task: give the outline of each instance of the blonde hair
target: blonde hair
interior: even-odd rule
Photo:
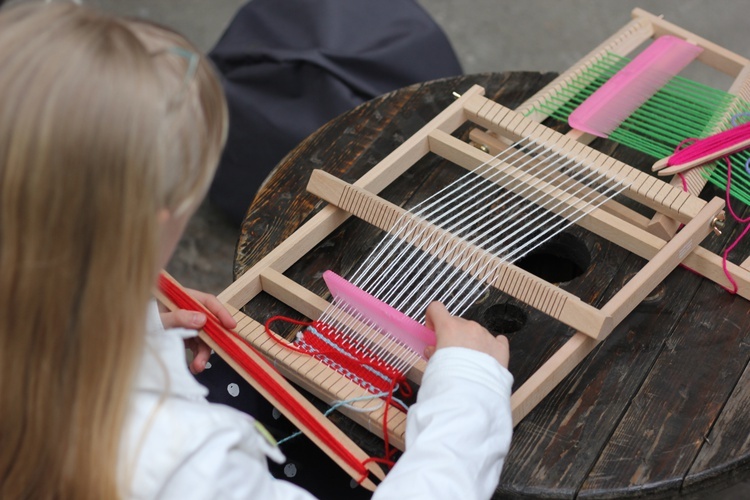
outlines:
[[[0,227],[0,484],[0,498],[112,498],[118,496],[117,464],[120,441],[135,372],[142,350],[147,305],[158,269],[160,237],[157,213],[165,208],[174,214],[196,206],[207,190],[226,135],[226,108],[221,89],[209,63],[182,36],[143,21],[117,19],[70,3],[34,5],[25,4],[0,12]]]

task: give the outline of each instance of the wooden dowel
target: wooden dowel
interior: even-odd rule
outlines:
[[[657,171],[659,176],[672,175],[683,172],[721,158],[750,147],[750,139],[746,139],[735,144],[707,154],[699,158],[677,165],[667,166],[667,162],[671,157],[665,158],[656,162],[652,167],[652,171]]]

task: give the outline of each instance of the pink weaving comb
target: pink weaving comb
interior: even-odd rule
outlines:
[[[631,114],[699,55],[703,49],[678,37],[664,35],[657,39],[583,102],[580,106],[569,115],[568,122],[572,128],[600,137],[606,137]]]
[[[332,295],[348,305],[368,319],[380,329],[388,333],[390,337],[396,339],[424,358],[424,350],[426,346],[433,346],[437,343],[434,332],[418,322],[376,298],[329,270],[323,273],[323,277]]]

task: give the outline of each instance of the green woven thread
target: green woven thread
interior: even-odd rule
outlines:
[[[609,139],[654,157],[661,158],[671,155],[683,139],[705,137],[720,124],[720,130],[731,128],[731,120],[720,122],[729,110],[735,97],[731,94],[676,75],[667,84],[635,111],[609,135]],[[544,113],[557,120],[567,122],[569,115],[594,92],[628,63],[629,59],[612,53],[608,53],[579,74],[567,85],[536,105],[527,115],[536,111]],[[750,153],[741,152],[731,156],[732,166],[732,179],[731,194],[744,203],[750,204],[750,176],[743,170]],[[704,174],[707,181],[726,190],[727,168],[722,160]],[[735,103],[732,114],[750,111],[750,107],[746,102]]]

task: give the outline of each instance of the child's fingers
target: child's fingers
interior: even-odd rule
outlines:
[[[165,329],[177,328],[198,329],[202,328],[206,321],[206,317],[205,313],[185,310],[177,310],[177,311],[161,313],[160,316],[162,323]]]
[[[433,346],[426,346],[424,350],[424,356],[429,360],[435,352],[437,347]]]
[[[191,339],[186,339],[186,346],[189,347],[193,354],[193,359],[189,367],[191,373],[196,374],[201,373],[205,368],[211,354],[211,349],[204,341],[196,337]]]
[[[507,368],[509,360],[509,346],[507,338],[503,336],[494,337],[483,327],[475,322],[451,315],[441,302],[433,302],[428,307],[425,314],[426,319],[425,324],[436,332],[437,345],[427,347],[424,352],[425,356],[429,359],[434,353],[436,349],[447,347],[462,347],[479,351],[490,355],[494,358],[503,366]]]
[[[184,310],[179,310],[171,312],[162,312],[160,315],[164,329],[177,328],[200,329],[205,325],[207,318],[204,312]],[[190,289],[185,290],[196,300],[202,304],[210,313],[214,315],[225,328],[232,329],[236,327],[236,322],[230,313],[218,299],[213,295]]]
[[[498,335],[495,339],[496,343],[499,344],[499,349],[494,357],[498,360],[503,367],[508,368],[509,364],[510,353],[509,342],[507,338],[503,335]]]
[[[425,315],[425,322],[426,326],[437,333],[441,328],[445,321],[451,317],[450,314],[442,303],[435,301],[428,305]]]
[[[218,319],[222,326],[228,329],[232,329],[236,327],[236,322],[232,316],[222,303],[213,295],[191,289],[185,290],[194,298],[202,304]]]

